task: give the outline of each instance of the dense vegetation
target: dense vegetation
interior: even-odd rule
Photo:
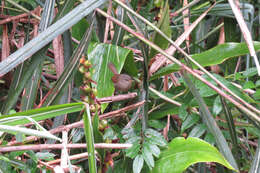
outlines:
[[[260,77],[260,68],[257,53],[260,49],[259,10],[260,5],[258,1],[245,0],[239,4],[239,0],[213,0],[209,1],[201,0],[150,0],[146,1],[92,0],[81,1],[73,0],[58,1],[50,0],[2,0],[1,5],[0,21],[1,47],[0,77],[0,172],[73,172],[128,173],[151,172],[155,173],[206,172],[218,173],[233,172],[255,173],[260,172]]]

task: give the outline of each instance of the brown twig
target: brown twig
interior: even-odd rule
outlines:
[[[121,109],[115,110],[117,111],[112,111],[108,113],[104,114],[98,117],[100,117],[100,119],[105,119],[114,117],[119,116],[123,113],[127,111],[132,110],[138,107],[143,105],[145,102],[146,101],[142,101],[137,103],[136,103],[125,107]]]
[[[120,101],[134,98],[138,95],[137,94],[136,92],[132,93],[125,94],[119,95],[111,96],[109,97],[99,98],[96,100],[100,103],[107,103]]]
[[[4,16],[8,18],[5,19],[0,21],[0,25],[2,25],[10,22],[16,20],[21,20],[19,19],[27,17],[33,13],[34,13],[42,8],[38,7],[29,13],[25,13],[15,16]]]
[[[69,156],[69,160],[75,160],[84,158],[88,158],[88,154],[89,153],[86,152],[82,153],[74,155]],[[54,160],[47,162],[48,165],[59,164],[61,161],[61,159],[57,159],[55,160]]]

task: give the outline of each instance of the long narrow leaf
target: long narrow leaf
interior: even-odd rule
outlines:
[[[89,104],[86,104],[85,106],[85,110],[83,115],[84,127],[85,136],[87,144],[87,149],[89,157],[89,172],[92,173],[97,173],[97,169],[95,155],[94,141],[93,130],[91,118],[89,106]]]
[[[27,135],[36,136],[40,137],[53,139],[56,140],[61,141],[61,139],[55,136],[48,132],[44,131],[40,131],[32,129],[24,128],[15,126],[1,125],[0,126],[0,131],[6,132],[9,133],[22,133]]]
[[[69,113],[78,112],[82,110],[84,106],[83,103],[79,102],[80,103],[74,103],[59,105],[52,106],[40,108],[38,109],[29,110],[24,112],[21,112],[9,115],[4,115],[0,117],[0,125],[22,125],[30,122],[29,120],[25,119],[19,119],[19,116],[27,116],[37,121],[43,120],[51,118],[64,114]],[[18,117],[18,119],[10,119],[10,117]],[[8,121],[7,119],[8,117]]]

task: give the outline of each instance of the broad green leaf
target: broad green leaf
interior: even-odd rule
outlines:
[[[140,173],[142,169],[144,161],[143,156],[141,155],[137,155],[134,160],[133,163],[133,172],[136,173]]]
[[[192,55],[192,59],[193,57],[198,63],[204,67],[209,66],[220,64],[230,58],[245,55],[249,53],[246,43],[226,43],[217,46],[201,53]],[[175,72],[180,70],[179,66],[175,64],[172,64],[160,70],[151,77],[151,80],[158,78],[161,76]],[[254,47],[256,51],[260,51],[260,42],[254,42]],[[198,68],[193,63],[192,66],[195,70],[196,69]],[[184,60],[181,61],[184,63]]]
[[[97,90],[98,92],[97,97],[99,98],[111,96],[114,92],[114,86],[111,80],[113,73],[109,70],[108,65],[109,62],[112,62],[114,64],[118,71],[118,73],[120,73],[124,65],[126,58],[133,58],[133,56],[132,52],[128,49],[109,44],[105,44],[101,43],[102,44],[97,44],[95,47],[88,56],[89,60],[90,60],[93,67],[94,72],[92,76],[92,80],[94,80],[97,84]],[[102,112],[103,112],[107,105],[108,104],[102,104]]]
[[[217,149],[213,146],[202,140],[198,138],[193,138],[191,137],[186,139],[182,137],[177,137],[170,142],[167,149],[161,153],[159,160],[156,161],[155,166],[152,172],[153,173],[181,173],[187,169],[190,166],[196,163],[203,162],[215,162],[221,164],[226,167],[232,170],[234,170],[234,169],[226,160]]]
[[[81,111],[84,107],[83,103],[79,102],[80,103],[74,103],[59,105],[52,106],[40,108],[38,109],[29,110],[24,112],[19,112],[14,114],[8,115],[4,115],[0,117],[0,125],[21,125],[31,122],[27,119],[23,118],[18,118],[21,116],[27,116],[37,121],[43,120],[55,117],[61,115],[70,113],[77,112]]]

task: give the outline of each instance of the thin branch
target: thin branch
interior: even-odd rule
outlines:
[[[40,150],[46,150],[63,149],[64,147],[64,145],[62,144],[38,144],[34,145],[28,145],[18,146],[2,147],[0,148],[0,152],[9,152],[27,150],[35,150],[33,151]],[[132,144],[118,144],[100,143],[96,143],[98,144],[94,144],[95,149],[96,148],[109,149],[126,149],[132,147]],[[75,149],[82,148],[86,148],[86,143],[83,143],[79,144],[68,144],[65,146],[69,149]]]

